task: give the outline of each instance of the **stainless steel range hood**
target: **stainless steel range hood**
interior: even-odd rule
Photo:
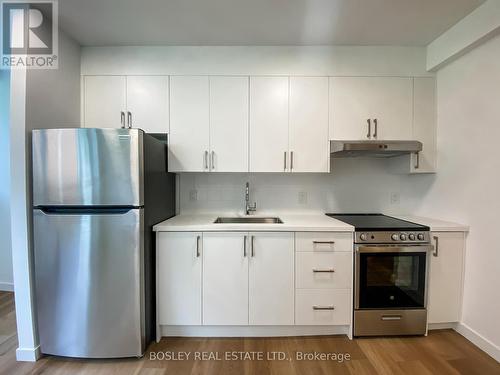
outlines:
[[[420,152],[423,146],[421,142],[417,141],[402,141],[398,140],[384,141],[375,140],[373,141],[344,141],[330,140],[330,149],[331,157],[337,158],[354,157],[379,157],[377,158],[391,157]]]

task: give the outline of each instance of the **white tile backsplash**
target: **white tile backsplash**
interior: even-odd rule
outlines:
[[[257,203],[257,213],[288,212],[304,213],[309,212],[382,212],[407,213],[416,198],[407,196],[408,189],[404,189],[411,176],[393,173],[390,168],[391,163],[383,159],[336,159],[332,161],[333,168],[331,174],[304,174],[228,173],[186,173],[180,175],[180,213],[223,212],[242,213],[244,209],[244,193],[246,181],[250,183],[250,200]],[[394,192],[400,195],[400,203],[391,203],[391,196]],[[307,194],[306,202],[299,202],[300,192]],[[193,191],[197,192],[197,200],[190,200]]]

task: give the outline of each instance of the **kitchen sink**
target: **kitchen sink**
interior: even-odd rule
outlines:
[[[220,224],[281,224],[284,222],[280,218],[276,217],[218,217],[213,223]]]

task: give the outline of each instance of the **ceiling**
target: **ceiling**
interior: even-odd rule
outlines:
[[[425,46],[481,4],[485,0],[59,0],[60,27],[84,46],[111,45],[386,45]]]

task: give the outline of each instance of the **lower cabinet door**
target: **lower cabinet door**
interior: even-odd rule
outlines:
[[[247,233],[232,232],[228,233],[218,232],[214,233],[204,233],[203,244],[203,325],[248,325],[248,260],[249,252],[245,242],[247,238]]]
[[[295,325],[347,325],[351,323],[351,308],[352,302],[350,289],[296,289],[296,314]]]
[[[249,309],[249,319],[250,325],[294,325],[294,237],[293,233],[250,233],[250,244]]]
[[[463,273],[465,241],[463,232],[432,232],[435,249],[430,255],[430,266],[428,282],[428,323],[441,323],[456,322],[460,321],[461,314],[463,279]]]
[[[158,320],[160,325],[201,325],[201,304],[202,248],[202,234],[193,232],[162,232],[158,234],[157,254],[158,258],[157,270],[158,286]]]

